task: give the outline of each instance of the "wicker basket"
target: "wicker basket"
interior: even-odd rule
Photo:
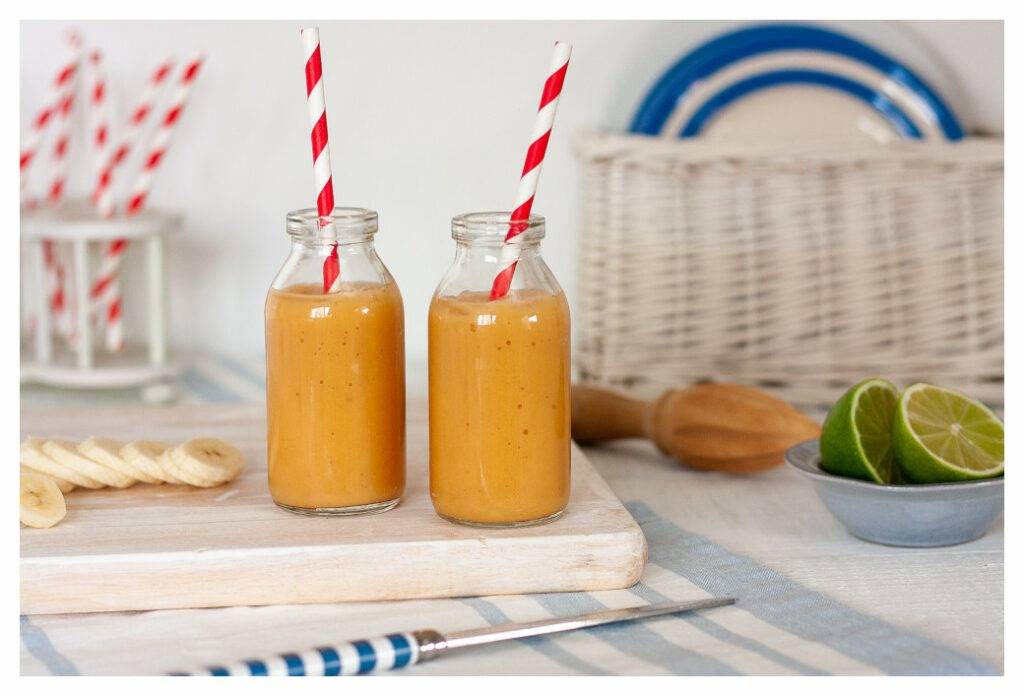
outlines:
[[[1003,147],[999,140],[971,139],[955,144],[898,143],[886,146],[843,145],[776,148],[583,133],[575,146],[582,165],[582,211],[576,320],[576,364],[581,381],[614,387],[645,396],[703,379],[731,380],[765,387],[803,406],[831,403],[852,381],[879,374],[902,384],[925,379],[956,387],[996,405],[1003,400]]]

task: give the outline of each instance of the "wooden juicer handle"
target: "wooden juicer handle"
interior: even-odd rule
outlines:
[[[800,442],[820,436],[820,425],[785,402],[761,390],[743,385],[726,383],[700,383],[687,388],[667,391],[654,402],[643,402],[606,389],[577,385],[572,386],[572,436],[582,444],[632,437],[649,438],[664,453],[691,467],[742,474],[760,471],[782,464],[786,449]]]

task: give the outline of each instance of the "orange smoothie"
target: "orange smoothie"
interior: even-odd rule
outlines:
[[[430,490],[434,507],[441,516],[457,521],[487,525],[507,525],[537,521],[559,514],[567,504],[570,486],[570,321],[565,296],[537,290],[513,291],[499,301],[489,302],[487,292],[465,292],[455,297],[435,296],[429,311]]]
[[[302,510],[346,508],[398,500],[403,493],[405,482],[405,412],[403,304],[397,285],[347,282],[338,293],[325,295],[316,284],[301,284],[269,291],[266,307],[268,469],[270,491],[275,503]]]

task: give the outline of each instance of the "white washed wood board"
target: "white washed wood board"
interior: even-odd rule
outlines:
[[[74,491],[68,495],[68,517],[49,530],[21,529],[21,612],[31,614],[381,600],[624,588],[638,581],[646,559],[646,542],[637,524],[575,445],[572,454],[572,496],[565,516],[550,524],[517,530],[484,530],[450,524],[435,516],[428,494],[425,403],[410,403],[408,485],[402,504],[388,513],[343,519],[306,518],[274,507],[266,487],[265,422],[263,405],[218,405],[41,411],[22,413],[22,435],[82,439],[91,435],[178,442],[201,435],[217,436],[238,444],[249,462],[241,478],[222,487],[202,490],[173,486],[139,485],[126,490]]]

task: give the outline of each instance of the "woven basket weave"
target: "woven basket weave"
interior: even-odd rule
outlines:
[[[584,133],[576,139],[576,152],[582,164],[582,210],[575,357],[580,380],[649,396],[702,379],[730,380],[765,387],[798,404],[816,407],[832,402],[852,381],[879,374],[904,384],[921,380],[950,385],[993,404],[1003,400],[1003,142],[976,138],[953,144],[899,143],[883,146],[776,148]]]

